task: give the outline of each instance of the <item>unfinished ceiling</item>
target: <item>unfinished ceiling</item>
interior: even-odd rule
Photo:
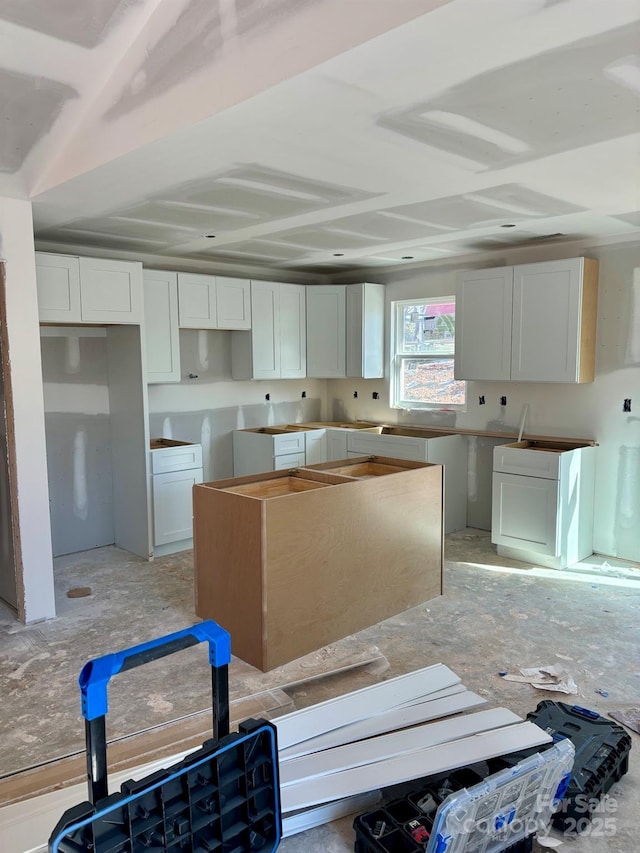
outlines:
[[[411,263],[544,239],[635,237],[640,231],[640,4],[635,0],[448,0],[357,0],[5,0],[0,0],[0,120],[0,193],[31,197],[40,248],[155,259],[155,265],[275,271],[321,274],[351,269]]]

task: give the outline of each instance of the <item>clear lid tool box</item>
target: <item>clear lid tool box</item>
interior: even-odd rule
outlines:
[[[527,853],[531,848],[530,838],[536,831],[547,827],[570,781],[575,751],[571,741],[562,740],[544,752],[535,754],[510,767],[488,776],[480,782],[481,776],[470,768],[454,772],[444,779],[426,784],[417,791],[380,809],[356,818],[354,825],[356,832],[355,853],[497,853],[508,850],[514,853]],[[461,784],[466,785],[460,790],[452,790]]]

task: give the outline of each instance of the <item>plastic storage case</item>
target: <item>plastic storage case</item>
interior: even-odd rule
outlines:
[[[89,800],[66,811],[49,839],[49,853],[175,853],[270,853],[278,848],[281,836],[277,741],[275,726],[263,720],[249,720],[240,725],[238,734],[228,734],[228,664],[230,657],[229,634],[210,620],[159,640],[88,662],[79,676],[86,732]],[[179,762],[138,781],[126,781],[117,794],[107,795],[105,720],[107,709],[107,686],[110,676],[203,641],[209,641],[209,660],[212,667],[213,719],[214,738]]]
[[[601,716],[595,711],[550,700],[546,700],[539,703],[535,711],[529,713],[526,717],[551,735],[556,743],[568,738],[574,744],[576,755],[571,780],[562,803],[553,819],[554,827],[568,833],[575,833],[585,829],[603,796],[628,771],[631,737],[621,726]]]
[[[531,755],[514,766],[485,777],[472,767],[454,771],[445,777],[426,783],[414,793],[355,819],[356,853],[494,853],[505,851],[512,853],[531,853],[533,832],[547,826],[569,783],[574,756],[574,748],[570,741],[562,740],[544,752]],[[425,811],[425,799],[431,799],[430,811]]]

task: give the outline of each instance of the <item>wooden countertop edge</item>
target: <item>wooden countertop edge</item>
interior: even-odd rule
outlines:
[[[388,427],[400,429],[404,428],[425,433],[425,438],[428,438],[430,433],[461,435],[484,437],[506,438],[514,441],[518,439],[517,433],[513,433],[487,430],[456,428],[435,426],[429,427],[418,425],[406,425],[364,421],[358,421],[358,423],[365,423],[370,426],[381,427]],[[559,437],[551,435],[530,434],[525,432],[522,436],[522,440],[537,441],[547,441],[565,444],[582,444],[586,446],[598,446],[598,441],[589,438]]]

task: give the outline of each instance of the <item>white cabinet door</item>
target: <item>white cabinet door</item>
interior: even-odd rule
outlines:
[[[36,253],[36,275],[39,321],[45,323],[49,322],[58,323],[81,323],[80,282],[79,261],[77,257],[44,253]]]
[[[153,484],[154,545],[162,545],[191,538],[193,534],[193,511],[192,494],[193,486],[202,482],[203,478],[203,469],[192,469],[184,471],[178,471],[154,475]]]
[[[327,429],[327,461],[341,460],[347,458],[347,431],[338,429]]]
[[[346,287],[342,285],[323,286],[307,286],[307,376],[315,378],[344,378],[346,374],[345,342],[346,338]]]
[[[178,273],[179,326],[185,328],[208,329],[217,329],[216,293],[216,280],[215,276],[184,273]]]
[[[253,319],[251,333],[251,345],[252,379],[273,379],[280,378],[280,316],[279,305],[280,287],[278,283],[251,281],[251,311]]]
[[[511,346],[513,266],[493,269],[466,271],[459,275],[456,291],[456,343],[454,375],[456,379],[471,380],[492,380],[509,379],[511,374]]]
[[[305,378],[307,374],[306,351],[307,346],[306,335],[306,286],[281,283],[279,287],[280,323],[280,375],[282,379]]]
[[[177,273],[171,272],[145,270],[143,275],[144,291],[144,333],[146,356],[146,379],[148,383],[179,382],[181,378],[180,365],[178,314]]]
[[[216,295],[217,329],[248,330],[251,326],[250,281],[244,279],[216,276]]]
[[[383,285],[371,283],[363,283],[346,286],[346,377],[363,378],[382,378],[384,374],[384,324],[385,290]]]
[[[550,382],[578,382],[578,362],[580,341],[581,291],[583,258],[522,265],[514,267],[513,304],[513,330],[511,368],[511,379]]]
[[[560,555],[558,528],[558,481],[554,480],[501,473],[494,473],[492,489],[492,542],[498,545],[507,546],[548,556],[556,556]]]
[[[80,257],[79,260],[82,321],[86,323],[127,324],[141,324],[143,320],[143,278],[142,265],[137,262],[131,262]]]
[[[320,430],[311,430],[304,433],[306,441],[305,465],[318,464],[327,461],[327,430],[322,429]]]

